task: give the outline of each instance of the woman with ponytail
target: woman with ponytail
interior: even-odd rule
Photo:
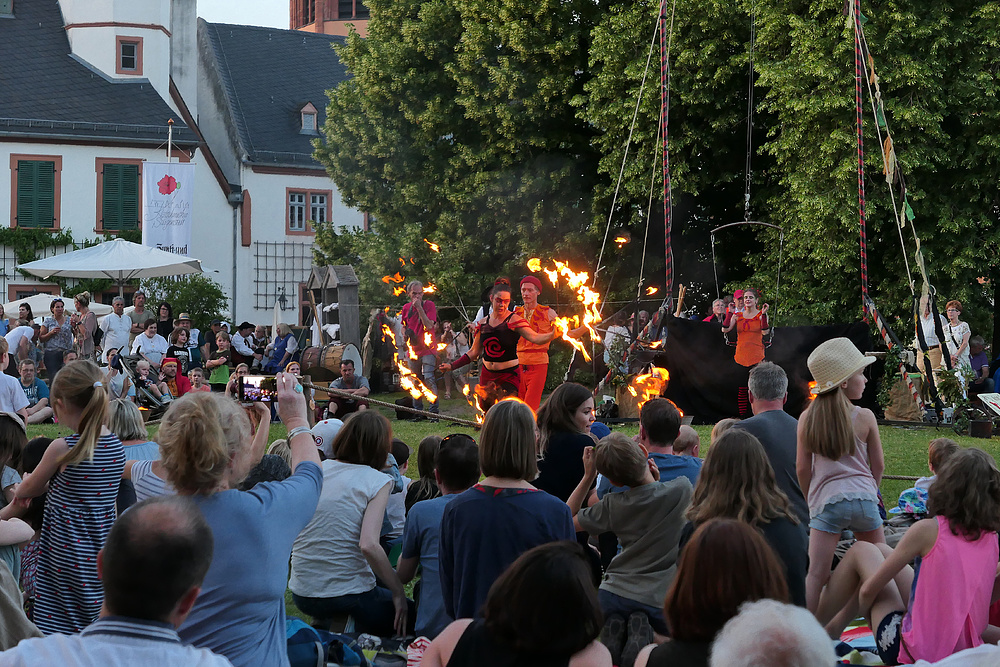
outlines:
[[[182,642],[223,655],[236,667],[288,664],[285,630],[284,597],[293,542],[315,513],[323,481],[318,452],[308,426],[305,397],[294,375],[283,373],[277,375],[277,410],[288,430],[292,475],[283,481],[261,482],[245,493],[236,488],[263,455],[267,442],[266,420],[252,442],[248,414],[239,404],[217,393],[190,392],[171,403],[158,432],[162,466],[168,481],[178,494],[192,497],[212,529],[215,540],[213,560],[194,607],[178,631]],[[263,415],[270,414],[265,404],[254,404]]]
[[[108,395],[100,369],[91,361],[79,360],[65,365],[56,376],[51,387],[52,406],[59,423],[73,431],[73,435],[52,441],[34,472],[25,475],[15,494],[22,502],[48,492],[40,537],[41,546],[36,575],[37,591],[32,619],[44,634],[73,634],[81,631],[97,619],[103,602],[103,593],[96,566],[98,552],[102,549],[115,517],[115,501],[125,459],[122,443],[105,425],[108,409]]]

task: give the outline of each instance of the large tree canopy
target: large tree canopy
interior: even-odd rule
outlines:
[[[520,273],[523,261],[534,254],[561,255],[592,269],[607,224],[632,231],[633,244],[612,252],[604,281],[614,276],[613,294],[635,295],[643,234],[652,221],[644,279],[662,275],[662,201],[655,185],[651,220],[648,212],[659,115],[659,50],[645,69],[659,5],[645,0],[600,5],[582,0],[488,3],[482,0],[373,1],[368,39],[352,36],[340,53],[354,77],[332,92],[324,143],[317,150],[348,202],[375,215],[375,233],[337,237],[326,231],[316,239],[325,259],[336,260],[352,256],[372,278],[370,298],[385,287],[377,279],[400,268],[396,256],[415,258],[418,272],[473,296],[498,272]],[[853,36],[841,3],[813,0],[677,0],[672,18],[670,140],[679,282],[698,284],[704,296],[715,295],[707,231],[744,217],[748,90],[754,91],[751,215],[786,230],[779,313],[784,323],[846,321],[860,316]],[[863,6],[868,44],[885,102],[886,115],[931,279],[943,296],[962,299],[975,329],[985,330],[989,315],[979,277],[996,278],[1000,231],[996,224],[1000,195],[1000,58],[1000,2],[882,0]],[[910,297],[877,128],[866,99],[865,143],[871,293],[885,313],[906,316]],[[777,283],[777,236],[771,232],[736,230],[719,237],[721,282],[759,285],[770,299]],[[609,214],[643,77],[647,77],[617,200]],[[757,32],[751,80],[749,67],[752,18]],[[914,276],[912,233],[902,234]],[[441,244],[442,254],[431,253],[423,238]]]

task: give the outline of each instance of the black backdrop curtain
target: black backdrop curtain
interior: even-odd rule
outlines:
[[[746,384],[747,369],[734,363],[735,348],[727,344],[718,324],[670,317],[666,323],[668,337],[663,349],[655,354],[653,361],[656,365],[667,368],[670,374],[670,380],[664,395],[676,403],[685,414],[694,416],[695,423],[713,423],[725,417],[738,417],[737,388]],[[774,362],[785,370],[789,379],[788,396],[785,411],[797,417],[806,406],[808,383],[812,378],[806,364],[808,356],[821,342],[837,337],[847,337],[863,352],[873,350],[869,325],[862,323],[826,326],[780,327],[775,329],[772,343],[765,351],[765,360]],[[864,394],[858,404],[879,412],[877,403],[878,381],[884,364],[879,360],[865,371],[869,381]]]

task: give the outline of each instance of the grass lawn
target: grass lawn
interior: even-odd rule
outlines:
[[[1000,456],[1000,437],[987,440],[955,435],[950,427],[935,428],[882,426],[880,430],[885,456],[885,475],[922,476],[929,474],[927,466],[927,444],[936,437],[951,437],[964,447],[976,446],[985,450],[996,459]],[[392,422],[394,435],[410,445],[412,451],[406,476],[417,479],[416,449],[421,439],[429,435],[446,435],[459,432],[476,435],[472,428],[443,421],[437,423],[396,421],[392,409],[378,407]],[[911,481],[895,480],[883,480],[881,490],[887,508],[895,507],[900,492],[913,485]],[[440,401],[442,413],[466,419],[474,419],[473,410],[462,398]],[[68,430],[56,424],[28,426],[28,437],[45,436],[54,438],[70,434]],[[705,456],[709,445],[711,426],[696,426],[702,440],[701,456]],[[287,432],[283,424],[270,425],[270,440],[283,438]],[[286,607],[289,615],[306,617],[298,611],[291,599],[291,593],[286,590]],[[638,433],[637,425],[622,425],[613,429],[631,435]],[[404,394],[398,393],[371,397],[390,403]],[[152,424],[149,428],[151,438],[155,436],[157,426]]]

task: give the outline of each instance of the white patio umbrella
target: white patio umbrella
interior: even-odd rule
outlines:
[[[2,305],[6,317],[12,317],[16,319],[19,305],[26,302],[37,317],[47,317],[50,312],[50,307],[52,300],[58,298],[63,299],[65,313],[70,314],[75,312],[75,304],[72,296],[63,296],[44,293],[40,293],[29,297],[8,302]],[[99,320],[112,311],[112,307],[107,305],[91,301],[89,308]]]
[[[44,278],[54,277],[108,279],[115,281],[122,295],[125,282],[135,279],[171,276],[202,272],[200,260],[148,247],[120,239],[115,239],[101,244],[23,264],[18,267],[29,273]]]

